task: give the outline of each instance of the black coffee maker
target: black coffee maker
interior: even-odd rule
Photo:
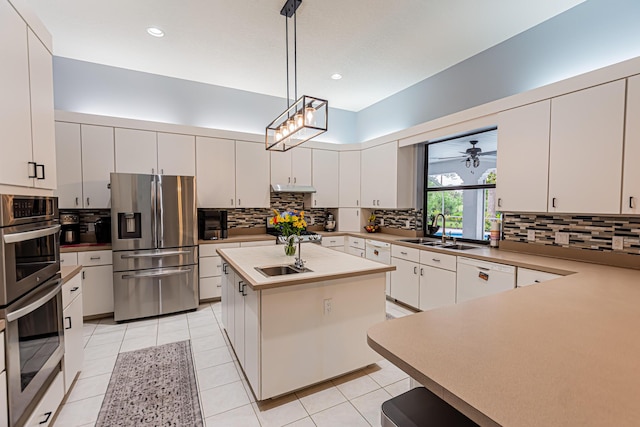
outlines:
[[[80,237],[80,230],[79,215],[75,214],[68,213],[64,213],[60,215],[61,232],[61,236],[60,241],[61,245],[68,245],[75,244],[79,243]]]
[[[198,238],[201,240],[214,240],[227,238],[227,210],[205,209],[198,209]]]
[[[94,225],[95,234],[97,243],[111,243],[111,217],[102,217],[97,219]]]

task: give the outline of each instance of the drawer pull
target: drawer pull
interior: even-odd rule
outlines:
[[[403,255],[406,255],[404,256],[408,255],[408,253],[403,251],[399,252]]]
[[[71,329],[72,327],[72,322],[71,317],[65,317],[65,321],[68,320],[69,322],[68,326],[69,327],[65,326],[65,330]]]
[[[420,276],[423,276],[424,274],[424,269],[422,268],[420,268]]]
[[[418,267],[414,266],[414,274],[417,274],[417,268]]]
[[[432,258],[432,261],[437,262],[441,262],[441,260],[436,258]]]
[[[102,258],[99,256],[94,256],[90,257],[90,260],[99,260]]]
[[[78,290],[80,288],[76,286],[76,287],[71,288],[70,292],[74,292]]]
[[[45,415],[45,419],[38,424],[46,424],[49,420],[52,414],[52,412],[47,412],[43,415]]]

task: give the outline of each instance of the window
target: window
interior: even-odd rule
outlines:
[[[444,228],[447,236],[476,241],[488,240],[491,221],[497,218],[494,208],[497,148],[497,130],[493,128],[488,130],[427,143],[425,154],[425,191],[423,217],[424,235],[441,236]],[[444,223],[438,214],[443,214],[445,219]]]

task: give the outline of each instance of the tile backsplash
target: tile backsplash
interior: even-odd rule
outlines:
[[[304,210],[307,219],[308,225],[324,226],[325,220],[328,210],[326,209],[309,209],[304,207],[304,194],[300,193],[271,193],[270,209],[264,208],[244,208],[228,209],[228,229],[242,228],[265,227],[265,217],[273,215],[272,208],[279,211],[290,210],[295,210],[299,211]],[[308,219],[313,218],[313,223]]]
[[[503,238],[507,241],[520,242],[537,245],[545,245],[558,246],[567,248],[640,255],[640,217],[567,215],[508,213],[503,214]],[[569,234],[569,245],[559,245],[555,243],[555,232],[565,232]],[[612,247],[612,236],[621,236],[624,240],[623,249],[614,251]],[[527,236],[528,230],[535,230],[535,242],[529,242]]]
[[[61,209],[58,214],[62,215],[67,213],[76,214],[79,216],[79,239],[81,243],[96,243],[95,229],[94,224],[100,218],[111,216],[111,209]]]
[[[402,210],[398,209],[388,210],[378,209],[373,211],[373,214],[376,215],[377,224],[389,228],[405,230],[422,230],[422,209],[408,209]]]

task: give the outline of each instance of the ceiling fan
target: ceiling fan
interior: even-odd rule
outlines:
[[[463,156],[443,157],[437,159],[441,160],[452,159],[460,157],[464,157],[461,161],[465,162],[466,167],[469,168],[472,164],[475,169],[480,165],[480,156],[487,156],[494,155],[498,152],[495,150],[491,151],[483,152],[481,148],[475,145],[479,142],[476,140],[472,140],[468,142],[471,144],[471,147],[466,149],[464,152],[460,152]]]

